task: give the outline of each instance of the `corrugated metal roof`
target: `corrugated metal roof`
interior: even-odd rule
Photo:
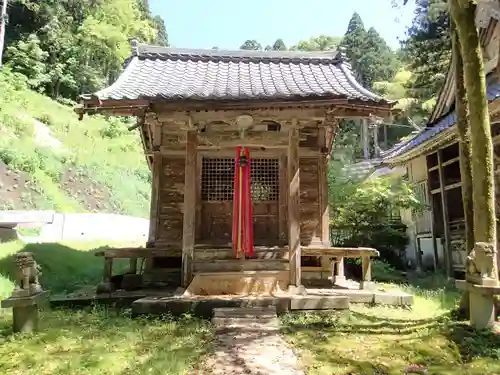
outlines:
[[[381,153],[381,156],[385,161],[399,156],[430,140],[447,129],[451,128],[456,123],[456,116],[455,112],[450,112],[439,120],[431,127],[426,127],[410,139],[397,144],[392,148]],[[488,100],[491,101],[500,97],[500,83],[488,84],[487,91]]]
[[[355,79],[350,66],[338,52],[315,52],[311,53],[290,51],[230,51],[177,49],[145,45],[137,45],[134,53],[128,60],[124,71],[117,81],[110,86],[93,94],[101,100],[141,99],[192,100],[234,100],[257,99],[324,98],[337,98],[375,102],[382,104],[391,103],[361,86]]]

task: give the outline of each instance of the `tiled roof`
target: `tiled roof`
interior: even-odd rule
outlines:
[[[240,50],[236,51],[177,49],[145,45],[136,45],[133,54],[127,61],[125,70],[115,83],[93,95],[101,100],[112,99],[118,100],[124,99],[209,100],[281,99],[320,98],[336,98],[385,104],[391,103],[362,87],[355,79],[349,64],[344,61],[340,53],[334,52],[258,51]]]
[[[397,144],[392,148],[380,154],[385,161],[402,155],[423,144],[454,125],[456,121],[456,116],[455,112],[450,112],[439,120],[434,124],[430,124],[408,140],[406,140]],[[487,91],[488,100],[491,101],[500,97],[500,83],[488,84]]]

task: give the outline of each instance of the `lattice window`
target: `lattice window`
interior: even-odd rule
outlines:
[[[203,158],[202,165],[202,201],[231,201],[233,198],[234,170],[234,159],[228,158]]]
[[[415,197],[420,203],[424,204],[428,204],[427,185],[427,181],[422,181],[412,185],[412,189]],[[415,220],[423,214],[414,210],[412,210],[412,215]]]
[[[263,158],[258,159],[251,159],[251,189],[252,199],[254,202],[263,201],[277,201],[279,193],[279,164],[277,159]]]
[[[203,158],[202,165],[202,176],[201,180],[202,186],[202,201],[230,201],[233,199],[234,169],[234,158]],[[252,199],[254,202],[263,201],[277,201],[279,193],[279,164],[277,159],[261,158],[251,159],[251,189]]]

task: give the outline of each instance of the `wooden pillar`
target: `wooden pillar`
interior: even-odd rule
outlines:
[[[161,143],[161,124],[155,124],[152,130],[152,145],[153,151],[152,179],[151,194],[150,217],[150,222],[148,239],[148,243],[154,243],[156,239],[158,223],[158,208],[160,199],[159,198],[160,186],[162,170],[162,156],[159,150]]]
[[[196,229],[196,194],[197,190],[196,185],[197,167],[197,132],[194,130],[188,130],[186,140],[185,173],[184,198],[183,234],[182,247],[182,283],[183,287],[187,288],[192,278],[192,263],[194,252]]]
[[[374,285],[372,282],[372,270],[371,257],[369,256],[362,256],[362,280],[360,285],[360,289],[373,289]]]
[[[336,274],[333,279],[335,284],[342,285],[346,281],[344,269],[344,257],[336,257],[335,263],[336,265]]]
[[[449,221],[448,209],[447,204],[446,195],[444,174],[442,164],[442,157],[441,150],[437,151],[438,161],[438,167],[440,187],[441,201],[443,221],[444,241],[444,250],[445,264],[446,272],[448,277],[453,277],[453,269],[451,248],[450,244]]]
[[[278,223],[279,227],[279,240],[282,244],[286,243],[288,236],[287,224],[288,222],[288,213],[287,211],[288,207],[287,203],[288,199],[287,169],[287,157],[286,152],[282,152],[279,157],[279,219]]]
[[[299,130],[297,126],[297,120],[294,118],[289,134],[288,159],[288,180],[289,184],[288,205],[289,250],[290,256],[290,284],[296,286],[301,286],[301,258],[300,235],[300,179],[299,156]]]
[[[387,150],[388,148],[388,139],[387,126],[384,122],[383,126],[384,136],[384,150]]]
[[[376,124],[371,125],[373,126],[373,134],[374,148],[375,158],[378,158],[379,156],[379,140],[378,135],[379,129],[378,124],[374,123]]]
[[[326,246],[330,246],[329,233],[329,217],[328,194],[328,163],[325,155],[320,155],[318,159],[318,173],[319,195],[319,205],[320,209],[319,226],[319,234],[322,244]]]
[[[430,183],[430,174],[427,161],[429,157],[426,157],[427,182],[427,198],[429,203],[430,211],[430,215],[431,217],[430,221],[433,249],[434,257],[433,264],[434,270],[436,273],[438,266],[438,257],[437,244],[436,221],[436,214],[434,204],[434,200],[433,196],[431,192],[432,191]],[[422,255],[419,238],[417,238],[417,242],[419,253],[420,259],[420,263],[422,266]]]
[[[362,122],[362,128],[363,144],[364,160],[366,160],[370,159],[369,146],[369,134],[368,123],[368,119],[363,119]]]

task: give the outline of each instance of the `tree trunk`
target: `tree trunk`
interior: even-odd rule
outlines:
[[[5,39],[5,33],[7,14],[7,1],[9,0],[0,0],[2,4],[1,8],[0,9],[0,69],[2,66],[3,58],[3,54]]]
[[[473,180],[473,216],[475,241],[491,243],[496,246],[496,224],[494,194],[493,153],[486,89],[486,80],[481,48],[478,31],[475,25],[475,13],[476,5],[470,0],[449,0],[451,15],[457,29],[464,68],[464,81],[469,113],[471,142],[471,168]],[[494,262],[495,274],[498,279],[497,262]]]
[[[470,128],[468,122],[467,104],[466,92],[464,84],[463,62],[460,50],[460,43],[458,35],[452,23],[452,42],[453,58],[455,74],[455,102],[456,120],[459,136],[460,158],[461,186],[465,225],[465,248],[468,256],[474,246],[473,208],[471,162],[471,145]],[[469,318],[469,295],[468,291],[464,291],[460,302],[459,311],[460,315],[464,318]]]

